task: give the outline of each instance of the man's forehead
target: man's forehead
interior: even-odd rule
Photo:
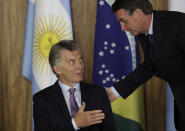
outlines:
[[[66,49],[62,50],[61,51],[62,56],[68,57],[69,56],[77,57],[81,57],[81,52],[77,49],[72,51],[68,50],[64,50]]]
[[[119,15],[119,17],[124,16],[128,16],[129,15],[130,16],[131,15],[129,11],[125,9],[122,8],[118,10],[115,12],[115,14],[118,18]],[[135,11],[134,9],[133,13]]]
[[[73,53],[78,52],[80,53],[81,52],[77,49],[71,50],[65,49],[61,49],[61,53],[67,53],[65,52],[69,53]]]
[[[125,10],[124,9],[120,9],[116,12],[115,13],[115,14],[117,18],[117,19],[125,17],[127,14]]]

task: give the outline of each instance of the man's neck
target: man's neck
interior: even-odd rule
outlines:
[[[79,83],[73,83],[65,81],[59,79],[61,82],[62,83],[65,85],[70,86],[68,87],[73,87],[77,84]]]

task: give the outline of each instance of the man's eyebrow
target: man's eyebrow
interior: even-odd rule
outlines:
[[[126,20],[123,18],[118,19],[119,22],[124,22]]]

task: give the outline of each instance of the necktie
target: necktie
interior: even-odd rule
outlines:
[[[148,33],[147,37],[149,41],[149,43],[153,45],[153,35],[149,34]]]
[[[71,88],[69,89],[70,95],[70,99],[69,97],[70,101],[71,115],[72,119],[74,117],[79,109],[79,108],[75,99],[74,94],[74,93],[76,89],[75,88]]]
[[[150,53],[153,63],[154,61],[154,46],[153,35],[149,34],[147,36],[149,43]]]

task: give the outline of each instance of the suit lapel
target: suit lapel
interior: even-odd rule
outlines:
[[[58,105],[61,110],[61,111],[63,114],[64,115],[65,115],[67,119],[70,119],[71,118],[66,102],[64,96],[62,92],[62,90],[58,83],[58,82],[57,80],[55,84],[54,85],[53,90],[52,94],[53,93],[52,95],[54,99]]]
[[[85,107],[84,111],[88,111],[92,110],[90,111],[94,110],[94,109],[96,106],[92,101],[91,99],[94,99],[90,96],[89,98],[89,94],[90,94],[92,93],[90,89],[88,88],[91,88],[90,85],[82,82],[80,82],[81,97],[81,101],[82,101],[86,103],[86,107]],[[83,128],[79,129],[81,130],[86,131],[97,131],[101,130],[101,127],[99,127],[99,124],[97,124],[95,125],[90,126]]]
[[[162,18],[160,18],[160,12],[154,11],[153,14],[153,28],[154,44],[154,50],[157,51],[156,54],[162,55],[158,53],[163,52],[161,51],[162,49],[162,45],[164,42],[164,35],[165,31],[164,27],[166,23],[165,24],[162,20]]]
[[[81,102],[83,102],[87,103],[87,97],[88,99],[87,94],[87,89],[85,88],[88,88],[84,86],[86,85],[82,82],[80,82],[80,86],[81,94]]]
[[[88,88],[86,84],[82,82],[80,82],[81,98],[81,102],[85,102],[86,104],[86,106],[85,111],[89,110],[90,106],[88,105],[91,105],[88,95],[89,93],[88,92]]]

